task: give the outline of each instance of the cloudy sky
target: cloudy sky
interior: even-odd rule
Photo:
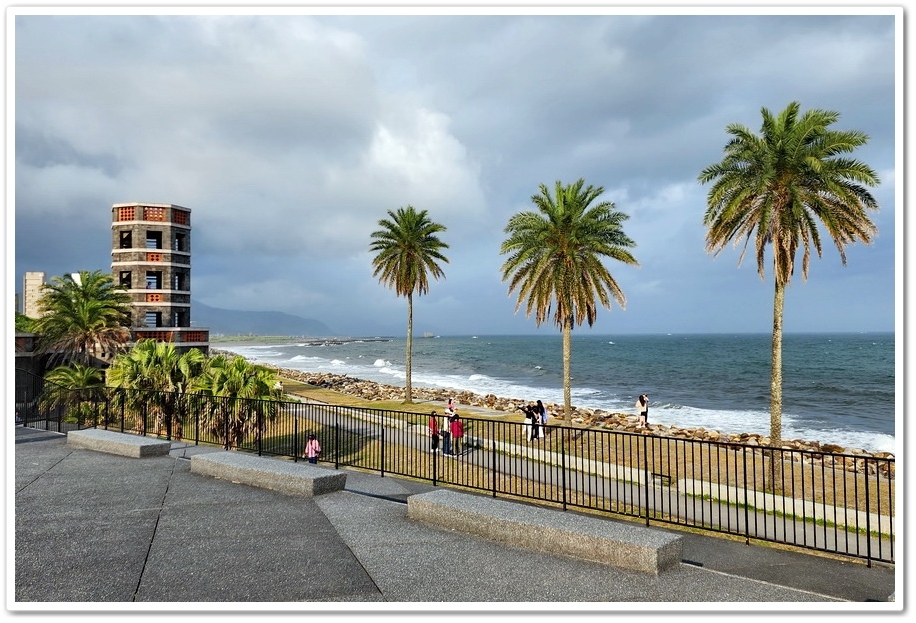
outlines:
[[[407,303],[372,277],[370,235],[389,211],[411,204],[447,227],[445,277],[415,302],[415,330],[458,335],[538,332],[501,279],[499,248],[509,216],[529,208],[539,185],[583,178],[630,217],[624,225],[640,267],[607,263],[627,297],[626,308],[601,309],[592,331],[603,334],[657,332],[770,332],[773,278],[760,281],[753,256],[738,265],[740,247],[714,257],[705,253],[703,219],[707,189],[696,181],[701,169],[721,160],[730,122],[759,131],[762,107],[778,113],[790,102],[840,112],[836,128],[862,130],[871,140],[854,154],[877,171],[882,183],[872,191],[882,208],[872,216],[880,232],[874,244],[848,246],[846,267],[830,241],[803,282],[799,270],[786,296],[785,331],[890,331],[895,329],[895,242],[903,235],[895,176],[902,151],[895,87],[902,89],[894,37],[903,32],[895,13],[792,15],[765,9],[713,13],[653,14],[615,14],[612,9],[590,9],[591,15],[535,15],[522,9],[486,15],[438,11],[303,14],[61,15],[31,10],[16,15],[6,59],[16,156],[8,161],[8,241],[15,250],[14,270],[6,273],[20,292],[24,271],[110,270],[111,204],[126,202],[172,203],[192,209],[192,300],[236,310],[278,310],[322,321],[338,335],[404,335]]]

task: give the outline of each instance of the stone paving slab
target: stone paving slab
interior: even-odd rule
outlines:
[[[442,614],[468,609],[564,611],[586,608],[617,612],[675,607],[682,611],[739,608],[743,611],[802,608],[828,612],[896,612],[903,604],[885,602],[896,586],[894,570],[761,546],[750,546],[711,536],[686,534],[683,561],[675,568],[657,576],[509,545],[408,519],[406,498],[429,490],[428,484],[349,471],[347,490],[309,498],[192,474],[189,460],[166,456],[140,460],[70,447],[64,435],[16,428],[15,473],[8,486],[14,513],[8,525],[15,533],[14,573],[8,574],[7,611],[37,613],[50,609],[103,611],[105,604],[121,613],[202,609],[231,613],[282,610],[303,613],[424,609]]]

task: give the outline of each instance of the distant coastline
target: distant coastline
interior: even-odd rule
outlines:
[[[312,346],[329,345],[336,345],[359,342],[389,342],[396,338],[375,336],[376,337],[317,337],[295,336],[272,336],[250,335],[220,335],[218,336],[211,336],[210,343],[262,342],[274,343],[294,341]]]

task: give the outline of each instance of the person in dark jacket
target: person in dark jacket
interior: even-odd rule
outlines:
[[[641,394],[636,403],[636,408],[639,418],[639,428],[646,428],[648,424],[648,420],[649,398],[647,394]]]

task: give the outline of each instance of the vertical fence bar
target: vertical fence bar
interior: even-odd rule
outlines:
[[[490,434],[491,440],[490,456],[491,466],[490,473],[491,471],[492,497],[497,497],[498,480],[496,438],[495,431],[497,423],[493,422],[489,427],[494,434]]]
[[[641,512],[643,506],[645,506],[645,525],[649,527],[650,523],[649,513],[650,511],[650,504],[649,477],[650,479],[648,460],[648,435],[643,435],[642,439],[643,443],[643,478],[644,482],[643,486],[645,505],[639,504]]]
[[[294,462],[298,462],[298,459],[302,453],[300,449],[302,447],[299,442],[299,419],[298,413],[295,413],[293,421],[293,454]]]
[[[380,412],[379,419],[380,423],[381,431],[380,470],[380,477],[385,477],[385,452],[386,448],[385,433],[384,419],[382,414]]]
[[[748,465],[747,456],[747,448],[742,449],[743,480],[744,504],[743,503],[744,515],[744,528],[745,544],[750,544],[750,520],[749,513],[750,505],[748,501],[748,482],[747,469]],[[754,482],[756,488],[756,470],[754,470]],[[766,470],[766,466],[764,464],[764,470]]]
[[[869,568],[871,567],[872,552],[871,511],[869,477],[868,462],[866,458],[864,472],[865,494],[865,502],[866,542],[866,561]],[[880,528],[878,532],[880,540]]]
[[[561,466],[562,498],[562,507],[564,511],[567,510],[567,479],[566,456],[566,442],[567,428],[564,426],[560,428],[560,444]]]

